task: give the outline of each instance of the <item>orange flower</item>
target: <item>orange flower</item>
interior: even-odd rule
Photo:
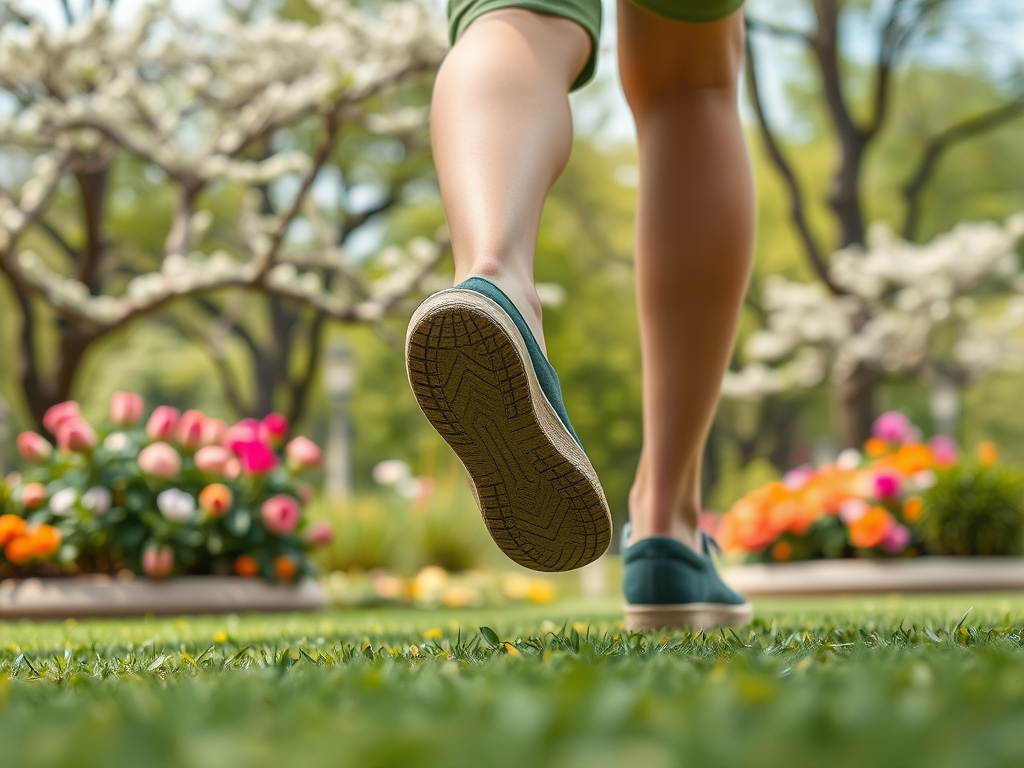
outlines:
[[[34,556],[41,558],[48,558],[55,554],[61,546],[62,536],[58,529],[49,525],[41,524],[28,529],[25,537],[29,540]]]
[[[804,535],[816,515],[808,506],[795,499],[788,499],[772,506],[769,511],[769,518],[773,529],[780,532],[788,532],[798,536]]]
[[[875,458],[881,457],[887,453],[889,449],[888,443],[880,438],[872,437],[865,441],[864,448],[865,453],[868,457]]]
[[[854,546],[860,548],[871,548],[880,544],[893,525],[895,521],[885,508],[877,506],[871,506],[865,514],[851,524],[849,528],[851,541]]]
[[[906,475],[912,475],[930,468],[934,465],[934,457],[928,446],[918,443],[910,443],[901,447],[897,454],[895,464],[897,469]]]
[[[902,516],[905,522],[913,524],[917,522],[920,518],[923,510],[923,498],[916,496],[912,496],[905,501],[902,508]]]
[[[227,513],[231,508],[233,501],[233,495],[230,489],[225,485],[218,483],[213,483],[203,488],[199,495],[199,503],[201,508],[210,514],[218,517]]]
[[[247,554],[242,554],[237,557],[234,563],[234,572],[238,575],[244,577],[254,577],[259,575],[260,571],[260,567],[255,558]]]
[[[12,540],[5,547],[4,552],[6,559],[14,565],[25,565],[33,559],[34,553],[32,543],[28,537],[23,536]]]
[[[298,571],[297,564],[289,557],[284,555],[280,555],[274,558],[274,567],[276,575],[282,580],[290,580],[294,578]]]
[[[978,458],[980,463],[985,466],[990,466],[996,463],[999,457],[999,451],[997,446],[993,443],[989,441],[985,441],[978,445],[977,452]]]
[[[24,519],[18,516],[10,514],[0,515],[0,547],[4,546],[24,533],[26,527],[26,523]]]
[[[780,562],[787,561],[792,557],[792,547],[787,541],[779,541],[775,543],[771,549],[771,554],[773,559]]]

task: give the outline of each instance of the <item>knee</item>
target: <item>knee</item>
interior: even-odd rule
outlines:
[[[664,103],[736,101],[738,84],[744,53],[744,29],[741,13],[726,20],[706,25],[694,32],[695,25],[690,25],[681,38],[672,39],[672,33],[678,31],[669,27],[664,40],[656,33],[666,28],[664,21],[655,29],[643,29],[646,18],[640,22],[635,30],[620,30],[620,75],[626,99],[637,118]],[[630,38],[644,41],[631,45]]]

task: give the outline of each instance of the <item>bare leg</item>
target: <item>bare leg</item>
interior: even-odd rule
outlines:
[[[638,126],[640,179],[636,225],[636,266],[643,362],[644,441],[638,473],[629,498],[633,540],[655,535],[670,535],[695,548],[699,548],[700,473],[701,454],[734,338],[736,322],[749,271],[754,224],[752,179],[737,107],[737,81],[743,53],[743,12],[709,24],[681,24],[650,14],[624,0],[618,0],[619,62],[623,87]]]
[[[456,283],[472,276],[485,276],[500,287],[519,308],[543,348],[541,309],[533,283],[534,250],[544,198],[568,160],[572,139],[572,126],[567,93],[586,62],[591,46],[589,35],[576,22],[520,9],[507,9],[485,14],[470,25],[444,62],[437,77],[432,105],[432,142],[444,207],[451,232],[456,266]]]

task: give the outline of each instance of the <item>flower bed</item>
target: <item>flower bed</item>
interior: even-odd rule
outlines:
[[[757,489],[739,500],[721,521],[716,534],[724,550],[744,554],[749,562],[772,563],[829,559],[916,557],[926,555],[950,555],[1001,556],[1019,554],[1024,542],[1024,480],[1017,470],[997,465],[998,451],[990,442],[979,445],[974,461],[961,456],[952,437],[937,436],[923,443],[918,430],[901,414],[892,411],[879,417],[874,426],[874,436],[866,442],[863,453],[853,450],[843,451],[835,463],[817,468],[803,467],[788,472],[782,480]]]
[[[310,524],[303,516],[303,503],[313,492],[298,480],[298,474],[319,464],[320,448],[302,436],[285,443],[289,424],[275,413],[260,421],[246,419],[232,426],[193,410],[183,414],[167,406],[157,406],[143,426],[143,400],[138,394],[119,392],[110,400],[110,429],[98,431],[81,416],[78,405],[71,401],[54,406],[44,416],[44,427],[55,437],[56,449],[44,436],[27,431],[18,437],[18,449],[30,466],[22,475],[10,477],[11,493],[0,513],[0,576],[17,578],[95,574],[119,575],[136,574],[159,580],[168,576],[227,575],[277,582],[297,582],[314,571],[306,555],[312,547],[330,542],[332,533],[325,524]]]

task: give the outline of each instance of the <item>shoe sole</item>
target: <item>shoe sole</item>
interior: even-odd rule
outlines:
[[[682,628],[694,630],[730,627],[741,627],[750,623],[753,617],[753,610],[749,603],[738,605],[711,603],[694,603],[671,605],[625,605],[625,626],[628,631],[640,631],[673,628]]]
[[[430,296],[412,316],[406,341],[407,371],[412,390],[423,413],[464,464],[485,525],[498,547],[515,562],[534,570],[551,572],[577,569],[597,559],[609,546],[612,530],[611,515],[596,472],[541,390],[523,338],[513,321],[497,303],[474,291],[454,289]]]

